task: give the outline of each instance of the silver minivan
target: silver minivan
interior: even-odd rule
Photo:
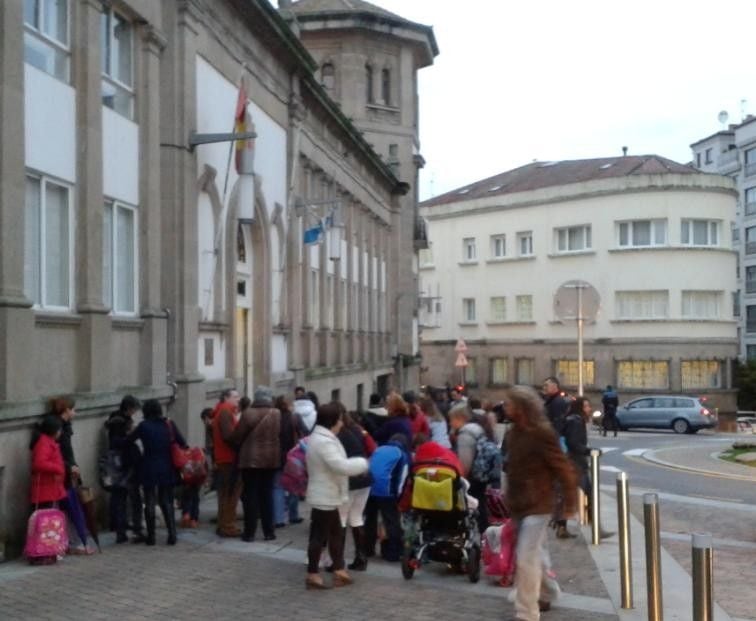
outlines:
[[[618,424],[621,430],[626,430],[632,428],[652,428],[671,429],[679,434],[686,433],[695,433],[701,429],[715,427],[717,423],[715,414],[706,407],[702,400],[696,397],[685,395],[653,395],[633,400],[618,408],[617,413]]]

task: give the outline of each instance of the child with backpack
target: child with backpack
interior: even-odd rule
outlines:
[[[198,464],[204,464],[204,467],[187,468],[181,473],[182,479],[182,485],[181,506],[182,516],[179,527],[196,529],[198,527],[199,515],[200,491],[207,478],[207,465],[205,451],[201,449],[189,449],[194,452],[194,462]],[[206,408],[201,412],[200,417],[203,423],[211,417],[212,408]]]
[[[64,485],[66,470],[58,440],[61,434],[62,422],[58,416],[48,414],[35,428],[30,445],[32,451],[30,500],[35,510],[29,519],[25,549],[25,554],[31,564],[54,564],[66,551],[68,544],[65,515],[54,506],[59,503],[64,504],[67,494]]]

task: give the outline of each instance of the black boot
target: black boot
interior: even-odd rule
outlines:
[[[147,534],[145,541],[146,545],[151,546],[155,546],[155,523],[156,519],[155,512],[155,507],[154,503],[146,503],[144,511]]]
[[[365,539],[363,527],[352,527],[352,532],[355,550],[355,557],[353,563],[348,565],[348,569],[358,571],[366,571],[368,562],[365,553]]]

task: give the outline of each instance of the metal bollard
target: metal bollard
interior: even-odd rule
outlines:
[[[658,501],[658,495],[653,493],[643,494],[646,560],[648,610],[648,621],[663,621],[663,616],[660,540],[660,531]]]
[[[632,562],[629,511],[629,501],[628,480],[626,472],[620,472],[617,476],[616,486],[617,490],[617,500],[619,535],[620,569],[621,607],[625,609],[633,609]]]
[[[592,545],[600,545],[600,500],[599,459],[601,451],[597,449],[591,449],[590,454],[591,478],[592,493],[591,502],[591,521]]]
[[[582,488],[578,487],[577,493],[578,515],[578,521],[581,526],[587,524],[587,513],[586,509],[587,505],[587,498]]]
[[[692,585],[693,621],[713,621],[713,543],[711,534],[696,533],[692,535]]]

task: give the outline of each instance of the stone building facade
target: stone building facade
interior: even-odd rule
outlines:
[[[0,4],[0,451],[0,532],[21,533],[29,484],[28,430],[51,396],[73,394],[77,402],[74,447],[86,481],[95,483],[97,458],[103,448],[102,421],[125,394],[161,399],[192,444],[202,442],[201,408],[213,403],[222,389],[235,384],[245,393],[264,383],[287,395],[297,383],[356,408],[372,390],[410,386],[405,375],[395,376],[397,328],[406,324],[395,301],[416,295],[411,280],[399,279],[402,248],[397,240],[410,185],[375,150],[320,83],[320,67],[275,8],[265,0],[117,0],[109,3],[98,0],[11,0]],[[233,131],[241,82],[248,98],[241,111],[255,128],[253,173],[238,175],[230,142],[194,144],[196,136]],[[304,232],[322,226],[324,243],[304,245]]]
[[[584,280],[597,291],[600,301],[595,319],[585,325],[583,370],[585,393],[596,398],[608,383],[617,387],[622,399],[653,393],[693,393],[707,396],[715,408],[735,411],[732,362],[737,355],[737,323],[730,303],[736,287],[734,270],[736,255],[728,235],[737,197],[731,179],[710,175],[657,156],[628,156],[616,158],[533,163],[432,198],[421,205],[421,214],[430,221],[430,248],[420,254],[424,382],[436,385],[457,384],[462,376],[455,366],[457,338],[463,338],[469,349],[465,381],[474,393],[500,399],[507,384],[539,385],[546,376],[557,375],[567,390],[575,393],[578,383],[577,329],[574,321],[562,321],[554,298],[563,283]]]

